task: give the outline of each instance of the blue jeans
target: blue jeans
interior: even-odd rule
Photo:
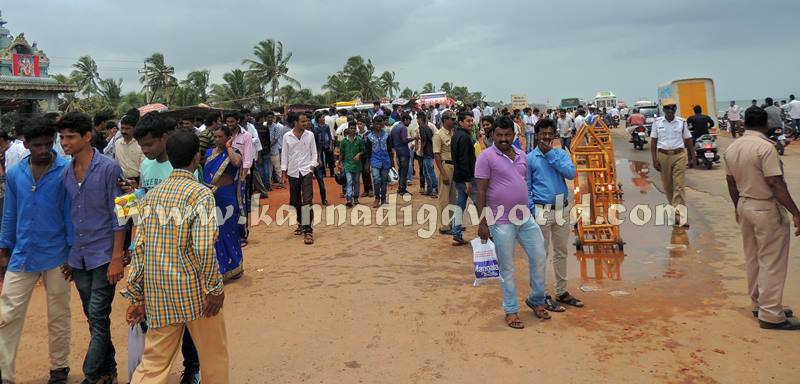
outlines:
[[[519,313],[519,308],[514,277],[514,257],[516,242],[520,243],[528,257],[530,285],[533,293],[527,298],[535,305],[545,305],[545,289],[546,252],[544,246],[544,239],[540,228],[533,217],[520,225],[510,224],[496,224],[488,226],[494,243],[502,280],[503,308],[506,314]]]
[[[424,172],[426,181],[427,191],[430,194],[434,192],[438,194],[438,181],[436,175],[434,171],[434,159],[429,157],[423,158]]]
[[[270,153],[266,151],[262,151],[260,155],[261,159],[261,164],[258,166],[264,187],[264,188],[269,191],[272,178],[272,171],[271,158]]]
[[[372,172],[374,192],[375,199],[382,202],[386,201],[387,188],[389,177],[389,168],[387,167],[385,168],[372,166]]]
[[[115,350],[111,340],[110,319],[113,299],[115,295],[115,285],[109,284],[107,277],[108,264],[89,270],[73,269],[73,276],[75,284],[81,299],[84,313],[88,320],[90,331],[89,345],[83,362],[84,384],[92,384],[98,381],[103,375],[116,372]]]
[[[360,182],[361,172],[346,172],[346,200],[351,203],[355,200],[358,200],[360,193]]]
[[[465,182],[453,182],[453,186],[456,191],[456,203],[457,207],[453,221],[452,233],[453,239],[461,239],[463,230],[462,221],[463,223],[463,214],[467,205],[467,187]],[[471,187],[471,192],[468,197],[472,198],[473,204],[477,204],[477,182],[474,178],[470,181]]]
[[[800,119],[793,119],[794,125],[792,135],[793,133],[793,137],[797,138],[799,134],[800,136]]]
[[[533,149],[533,143],[535,135],[535,132],[525,132],[525,138],[526,142],[525,147],[525,152],[527,153],[532,151]]]
[[[407,182],[407,183],[411,183],[413,179],[414,175],[414,163],[413,158],[414,156],[412,152],[412,156],[409,159],[408,167]]]

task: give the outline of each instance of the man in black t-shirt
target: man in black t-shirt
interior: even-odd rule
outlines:
[[[702,114],[702,110],[701,106],[697,105],[692,108],[695,114],[691,116],[686,120],[688,125],[694,141],[695,141],[701,136],[709,133],[710,128],[714,127],[714,120],[707,115]]]

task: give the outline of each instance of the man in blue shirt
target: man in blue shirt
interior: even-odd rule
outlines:
[[[391,131],[391,137],[394,151],[396,152],[399,177],[398,195],[410,194],[407,189],[408,176],[411,152],[407,144],[418,139],[414,138],[409,138],[408,131],[408,126],[412,120],[410,114],[404,113],[400,118],[400,122],[393,127]]]
[[[51,119],[37,118],[28,122],[23,131],[26,147],[31,153],[8,170],[2,229],[0,236],[0,278],[3,282],[0,306],[0,382],[14,382],[14,366],[28,304],[37,281],[42,278],[47,295],[48,315],[50,371],[50,383],[66,383],[68,374],[71,326],[69,276],[65,267],[69,251],[70,228],[68,224],[70,219],[69,202],[63,186],[63,180],[68,161],[53,150],[56,129]]]
[[[385,132],[384,127],[384,117],[379,115],[374,118],[372,125],[372,131],[366,137],[366,157],[370,159],[371,173],[373,178],[374,192],[374,198],[373,208],[377,208],[381,205],[387,202],[387,195],[388,176],[389,170],[393,167],[392,152],[392,141],[390,135]]]
[[[528,154],[529,173],[528,178],[529,206],[536,216],[544,237],[545,249],[552,260],[555,278],[556,300],[560,303],[577,307],[584,307],[583,303],[567,292],[567,244],[570,234],[569,213],[568,206],[569,191],[566,185],[565,179],[573,180],[576,174],[576,169],[568,153],[560,148],[553,148],[552,143],[555,136],[555,122],[549,119],[541,119],[535,125],[535,135],[539,140],[535,149]],[[548,294],[546,301],[548,311],[561,312],[566,309],[553,302],[552,298]],[[551,243],[553,251],[549,251]]]
[[[116,284],[124,275],[123,252],[127,225],[116,218],[115,198],[123,194],[116,181],[123,179],[121,169],[114,160],[105,156],[91,146],[92,134],[91,121],[87,115],[79,112],[65,114],[59,122],[59,130],[65,153],[72,155],[73,159],[66,171],[64,183],[70,201],[73,232],[73,239],[68,261],[89,324],[91,337],[83,366],[85,378],[84,383],[113,382],[117,377],[115,355],[110,332],[110,317]]]

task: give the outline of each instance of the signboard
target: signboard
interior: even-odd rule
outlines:
[[[40,77],[39,56],[35,55],[19,54],[13,54],[13,76],[34,77]]]
[[[521,110],[528,107],[528,103],[527,96],[526,94],[512,94],[511,97],[511,109],[519,109]]]

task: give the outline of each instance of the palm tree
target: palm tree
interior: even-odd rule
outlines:
[[[418,97],[418,93],[417,92],[410,89],[411,88],[405,87],[400,94],[401,99],[402,98],[409,99],[414,99]]]
[[[206,102],[208,99],[208,93],[210,73],[209,70],[197,70],[188,73],[186,79],[181,81],[181,85],[185,88],[187,93],[193,94],[197,100],[196,102],[192,101],[191,104],[195,104],[198,102]]]
[[[327,81],[322,87],[323,90],[328,90],[334,100],[343,100],[352,98],[352,95],[350,91],[346,76],[340,72],[334,74],[329,76]]]
[[[123,80],[121,78],[116,81],[110,77],[106,79],[100,79],[98,86],[98,90],[100,95],[109,106],[114,107],[118,105],[122,98],[122,88],[121,88]]]
[[[378,100],[382,95],[380,81],[374,74],[374,66],[370,60],[365,61],[361,56],[353,56],[348,59],[341,73],[346,77],[348,85],[348,89],[352,92],[353,96],[360,96],[363,101],[372,100]]]
[[[177,85],[177,80],[174,75],[174,67],[166,64],[162,53],[155,53],[145,60],[145,68],[144,73],[140,80],[143,84],[143,91],[147,93],[149,90],[149,96],[146,103],[152,103],[159,92],[166,97],[167,104],[170,104],[172,96],[170,89]]]
[[[253,51],[256,60],[246,59],[241,63],[248,65],[252,74],[261,87],[270,87],[272,101],[274,104],[275,96],[282,80],[293,86],[300,87],[300,83],[295,79],[286,74],[289,72],[288,63],[292,56],[292,52],[288,52],[284,58],[282,42],[271,39],[267,39],[256,44]]]
[[[394,92],[399,92],[400,90],[399,82],[395,81],[395,72],[384,71],[379,78],[380,83],[382,88],[389,96],[392,100],[394,97]]]
[[[450,82],[445,82],[441,85],[440,90],[440,91],[448,93],[448,94],[452,92],[453,91],[454,85]]]
[[[258,81],[248,72],[243,71],[239,69],[235,69],[230,72],[225,73],[223,76],[224,84],[214,84],[211,88],[211,94],[213,99],[217,102],[227,106],[231,106],[240,109],[244,108],[253,104],[257,96],[263,93]]]
[[[421,93],[431,93],[435,92],[435,86],[431,83],[429,82],[424,85],[421,91]]]
[[[72,67],[76,69],[70,74],[70,76],[78,86],[80,91],[86,96],[89,96],[93,94],[97,91],[97,81],[100,79],[96,62],[90,57],[90,56],[86,55],[78,59],[77,63],[73,64]]]

